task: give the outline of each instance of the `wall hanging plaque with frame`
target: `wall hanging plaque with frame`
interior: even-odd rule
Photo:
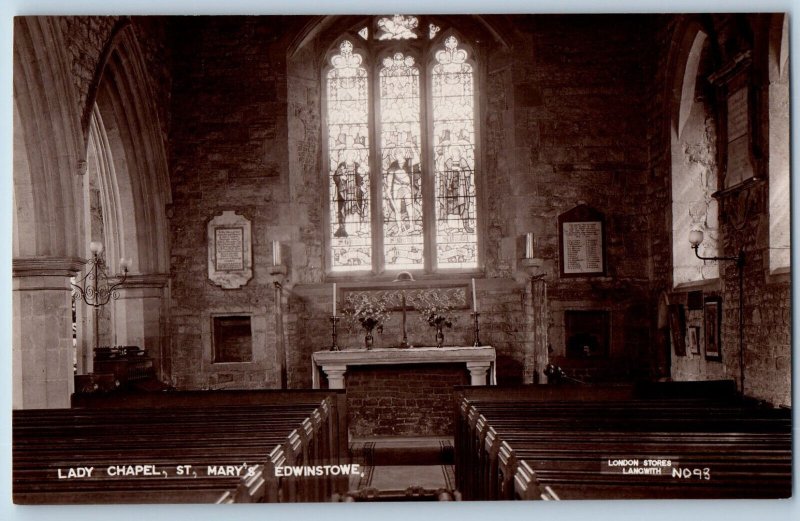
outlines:
[[[249,220],[233,211],[226,211],[210,220],[207,226],[208,254],[208,278],[215,284],[226,289],[234,289],[245,285],[252,277],[252,253],[251,224]]]
[[[722,300],[718,297],[707,297],[704,306],[704,336],[705,356],[706,360],[721,361],[721,306]]]
[[[738,53],[731,61],[709,77],[709,81],[717,88],[718,100],[717,112],[722,123],[718,131],[719,147],[718,152],[720,165],[724,166],[722,188],[724,190],[736,187],[757,176],[757,163],[753,145],[757,128],[754,124],[756,105],[753,98],[754,92],[751,86],[752,64],[751,50]]]
[[[669,304],[669,325],[671,338],[674,351],[677,356],[686,356],[686,347],[684,333],[686,329],[686,325],[684,307],[682,304]]]
[[[693,355],[700,355],[700,350],[701,328],[698,326],[690,326],[688,329],[688,348],[689,352]]]
[[[573,277],[602,276],[606,275],[605,220],[603,214],[582,202],[574,208],[558,216],[559,238],[559,264],[561,277]]]

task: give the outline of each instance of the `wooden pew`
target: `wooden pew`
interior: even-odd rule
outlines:
[[[211,392],[173,392],[148,394],[75,396],[73,409],[51,410],[23,410],[14,412],[13,460],[14,500],[19,503],[63,503],[182,502],[325,501],[347,490],[347,477],[277,477],[274,468],[283,465],[328,465],[348,463],[343,391],[215,391]],[[117,465],[152,465],[167,471],[167,475],[129,477],[103,476],[99,479],[60,479],[58,472],[66,473],[69,468],[88,466],[101,470]],[[240,465],[246,462],[251,470],[243,476],[210,476],[197,470],[219,465]],[[191,478],[176,475],[178,465],[191,465],[198,475]]]
[[[791,494],[791,411],[757,407],[737,396],[730,382],[702,382],[664,385],[598,387],[522,386],[508,389],[460,388],[456,414],[456,474],[458,486],[466,499],[644,498],[785,497]],[[626,475],[600,463],[610,458],[669,459],[690,470],[689,478],[642,474]],[[710,479],[692,477],[690,469],[709,469]]]

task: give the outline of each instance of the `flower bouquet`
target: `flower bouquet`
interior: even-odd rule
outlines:
[[[383,333],[383,325],[390,315],[387,309],[387,303],[384,297],[374,297],[361,293],[351,293],[345,299],[345,309],[344,314],[349,320],[351,330],[357,324],[366,332],[365,337],[365,346],[368,350],[372,348],[374,342],[373,333],[376,328],[379,333]]]
[[[453,314],[453,309],[456,307],[454,302],[445,294],[433,291],[420,294],[415,305],[420,312],[420,319],[436,330],[436,347],[442,348],[444,341],[444,335],[443,331],[445,327],[452,328],[456,318]]]

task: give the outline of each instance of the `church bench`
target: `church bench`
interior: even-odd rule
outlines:
[[[771,479],[760,478],[756,483],[751,477],[743,476],[737,481],[727,479],[723,482],[678,482],[660,479],[634,481],[606,476],[588,476],[553,478],[545,477],[526,478],[524,485],[519,471],[516,481],[516,498],[521,499],[673,499],[765,499],[784,497],[792,491],[784,475]],[[535,481],[537,486],[530,486]]]
[[[291,439],[300,440],[309,434],[303,431],[303,436],[296,433],[304,428],[292,430],[298,423],[309,424],[299,414],[289,420],[273,421],[268,425],[281,434],[263,432],[264,422],[241,429],[236,422],[241,418],[231,418],[232,423],[222,432],[210,434],[214,427],[206,425],[205,430],[187,434],[183,429],[183,424],[177,423],[175,432],[167,431],[162,424],[149,433],[125,431],[124,447],[120,447],[118,432],[110,431],[107,438],[102,435],[94,435],[82,441],[79,437],[71,437],[51,439],[38,437],[18,444],[17,449],[27,449],[31,452],[34,465],[41,465],[41,457],[45,455],[67,461],[54,461],[50,467],[68,466],[68,461],[81,460],[84,465],[102,467],[123,461],[133,464],[141,462],[147,463],[156,460],[172,465],[210,463],[236,463],[263,461],[271,446],[281,444],[284,448],[286,464],[301,464],[307,461],[319,461],[323,452],[317,453],[308,442],[290,444]],[[197,457],[210,454],[211,461],[194,462]],[[25,462],[21,457],[17,456],[14,463],[20,465]],[[144,455],[140,454],[140,447],[150,447]],[[291,430],[295,434],[287,438],[284,433]],[[170,461],[177,453],[180,457],[175,461]]]
[[[212,485],[206,488],[199,488],[171,490],[160,490],[157,494],[143,495],[141,491],[121,490],[108,490],[82,491],[81,496],[84,504],[137,504],[146,503],[173,504],[200,503],[229,503],[234,501],[228,501],[229,495],[225,494],[220,495],[219,486]],[[69,504],[75,502],[74,492],[68,491],[64,492],[48,491],[48,504]],[[24,493],[14,494],[14,500],[20,504],[35,504],[40,503],[42,493],[36,492],[30,494]]]
[[[558,433],[535,440],[528,440],[524,433],[509,434],[504,431],[499,436],[492,428],[487,435],[483,449],[471,463],[483,479],[472,484],[494,496],[501,495],[500,490],[508,490],[509,482],[514,478],[515,464],[518,459],[536,463],[534,469],[543,468],[538,465],[544,461],[555,461],[554,468],[564,468],[563,461],[586,460],[590,462],[589,468],[596,472],[600,467],[600,462],[607,458],[618,457],[645,459],[670,459],[686,466],[711,466],[721,471],[728,467],[747,467],[755,473],[763,473],[771,469],[781,471],[790,477],[791,437],[782,434],[778,440],[767,438],[753,437],[737,440],[735,436],[682,438],[679,433],[651,434],[632,432],[612,440],[600,439],[576,441],[574,435],[562,439]]]
[[[511,494],[510,485],[518,470],[518,463],[524,461],[533,472],[539,485],[549,486],[558,491],[557,485],[577,480],[583,483],[627,482],[646,483],[661,486],[676,486],[682,481],[696,489],[708,489],[707,498],[718,495],[716,489],[738,486],[741,481],[749,488],[763,491],[758,493],[759,497],[778,497],[789,492],[791,480],[791,452],[789,440],[781,446],[754,449],[752,441],[720,446],[710,442],[688,444],[677,438],[672,443],[654,446],[646,442],[621,444],[615,449],[599,448],[589,448],[587,443],[579,447],[563,446],[557,437],[550,443],[559,447],[556,451],[541,447],[533,450],[520,440],[509,441],[504,454],[499,457],[498,476],[500,488]],[[665,479],[665,475],[673,478],[672,467],[662,468],[662,475],[624,475],[610,472],[603,464],[606,460],[614,457],[639,460],[652,459],[670,460],[679,471],[677,479]],[[709,469],[709,480],[699,479],[692,475],[681,476],[680,469]]]
[[[567,389],[566,398],[553,386],[523,386],[507,389],[462,389],[456,408],[456,450],[457,482],[465,497],[471,499],[489,499],[577,497],[576,490],[586,489],[586,498],[638,497],[783,497],[791,492],[791,411],[755,407],[730,393],[730,384],[699,386],[687,385],[669,386],[678,391],[674,397],[655,385],[645,390],[600,387],[594,394],[589,386]],[[714,469],[716,481],[701,483],[666,481],[660,476],[637,475],[637,486],[625,488],[631,477],[602,471],[600,461],[608,457],[674,459],[679,465]],[[693,391],[699,388],[713,391],[709,397],[693,398]]]
[[[327,501],[335,491],[346,487],[346,477],[306,478],[275,477],[275,465],[334,464],[347,462],[346,438],[342,439],[344,421],[340,416],[343,394],[332,391],[297,392],[225,391],[221,392],[168,392],[123,399],[107,396],[80,397],[75,403],[81,407],[65,410],[26,410],[14,412],[14,497],[17,502],[35,503],[84,502],[157,502]],[[172,470],[169,478],[57,479],[57,469],[82,466],[105,466],[151,464]],[[246,477],[199,476],[191,479],[176,479],[175,466],[255,465],[253,475]],[[119,500],[108,492],[109,488],[119,493]],[[196,497],[184,489],[197,490]]]

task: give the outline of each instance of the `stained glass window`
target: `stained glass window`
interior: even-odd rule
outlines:
[[[369,104],[367,71],[362,65],[362,56],[354,52],[352,43],[346,40],[341,43],[338,54],[331,59],[332,66],[327,75],[327,126],[329,158],[329,178],[331,238],[331,268],[336,271],[372,268],[372,237],[370,213],[369,130]]]
[[[413,16],[395,15],[390,18],[386,17],[380,18],[377,23],[380,31],[377,35],[378,40],[392,40],[417,39],[417,34],[415,30],[418,25],[418,19]]]
[[[478,267],[476,188],[475,73],[466,50],[452,34],[423,17],[397,15],[373,18],[374,32],[362,25],[353,29],[352,36],[339,44],[326,72],[328,169],[331,271],[336,272],[372,270],[474,269]],[[354,49],[352,42],[361,40],[366,49],[363,54]],[[420,64],[420,56],[434,56],[433,64]],[[418,27],[428,28],[428,39],[421,37]],[[400,41],[418,39],[412,47]],[[370,65],[365,56],[374,56],[377,62]]]
[[[475,184],[475,142],[473,68],[467,61],[467,51],[458,48],[458,41],[453,35],[445,39],[444,48],[435,54],[436,62],[431,73],[433,121],[437,265],[441,267],[456,267],[465,268],[477,266],[477,250]]]
[[[410,269],[424,267],[423,251],[424,247],[422,196],[420,101],[420,73],[413,57],[396,53],[391,57],[385,58],[379,74],[381,157],[383,188],[384,255],[386,268]]]

